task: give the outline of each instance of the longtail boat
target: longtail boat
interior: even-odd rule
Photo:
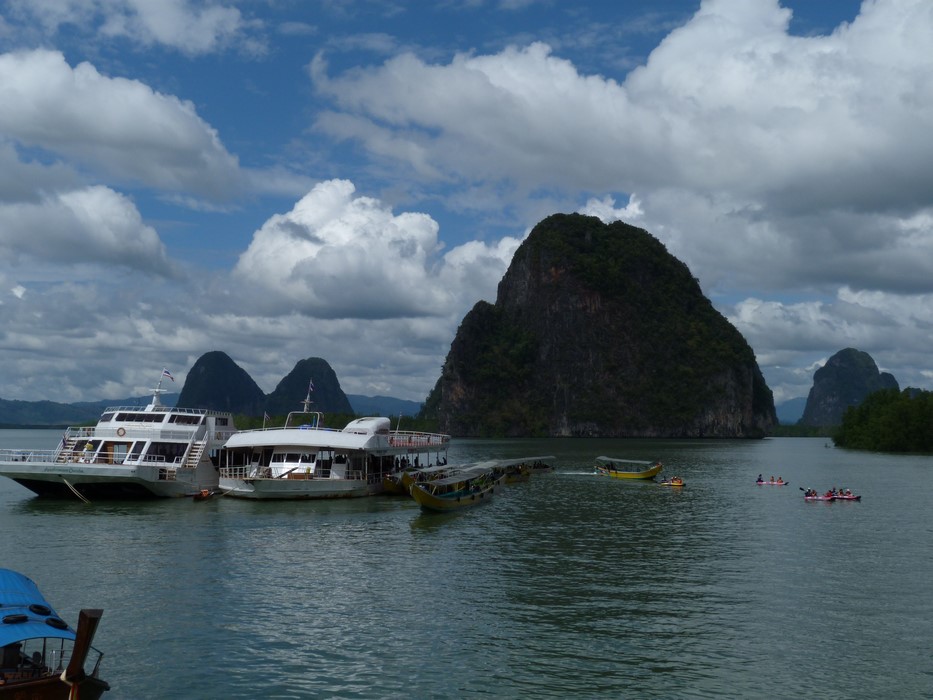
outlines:
[[[111,686],[98,676],[102,654],[91,646],[102,615],[101,609],[81,609],[76,631],[63,621],[46,601],[33,581],[21,573],[8,569],[0,569],[0,676],[0,699],[23,700],[98,700]],[[90,673],[84,669],[90,655],[93,663]]]
[[[660,473],[663,467],[660,461],[655,462],[614,458],[603,456],[596,457],[597,464],[595,470],[599,474],[621,479],[652,479]],[[646,468],[635,469],[631,468],[623,468],[629,465],[650,465]]]

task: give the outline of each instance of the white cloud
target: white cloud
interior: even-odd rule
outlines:
[[[616,208],[614,198],[608,194],[601,199],[590,198],[584,206],[579,209],[579,213],[597,217],[605,223],[621,220],[628,223],[635,222],[642,218],[644,214],[641,204],[636,195],[632,194],[627,205],[621,208]]]
[[[27,258],[35,261],[64,263],[68,265],[87,264],[109,266],[114,264],[159,275],[174,276],[165,248],[154,229],[144,224],[135,206],[125,197],[105,187],[97,186],[42,197],[41,201],[0,204],[0,248],[9,259]]]
[[[88,62],[70,67],[60,52],[43,50],[0,54],[0,133],[27,148],[39,148],[96,170],[103,175],[129,182],[136,182],[171,191],[183,191],[210,198],[226,199],[237,193],[242,185],[237,159],[226,151],[214,130],[198,116],[192,103],[155,92],[139,81],[103,76]]]
[[[246,21],[237,8],[217,2],[192,2],[188,0],[9,0],[10,10],[21,16],[27,16],[44,28],[46,33],[53,34],[59,31],[66,25],[74,26],[87,33],[97,33],[102,37],[125,39],[137,45],[162,45],[190,55],[209,53],[228,46],[238,38],[240,47],[256,53],[265,52],[265,46],[250,33],[251,23]]]
[[[517,242],[503,241],[491,247],[476,241],[442,254],[437,223],[426,214],[412,213],[393,214],[387,206],[373,198],[356,196],[353,184],[342,179],[319,183],[286,214],[273,216],[259,229],[234,270],[234,275],[281,309],[283,300],[289,309],[320,318],[392,319],[410,317],[445,317],[461,312],[479,298],[494,296],[495,287],[508,265]]]

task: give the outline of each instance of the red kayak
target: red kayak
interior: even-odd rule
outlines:
[[[782,481],[756,481],[756,485],[778,485],[780,486],[789,485],[790,482]]]
[[[860,501],[861,497],[860,495],[838,495],[834,497],[834,500],[856,501]]]

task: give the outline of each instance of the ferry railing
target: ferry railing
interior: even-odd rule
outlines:
[[[58,450],[25,450],[21,449],[4,449],[0,450],[0,461],[7,462],[50,462],[54,460]]]
[[[402,447],[429,447],[445,445],[450,441],[450,436],[443,434],[428,433],[416,431],[399,431],[390,433],[389,438],[389,444],[393,446]]]
[[[218,430],[208,435],[204,426],[191,426],[187,429],[183,428],[167,429],[160,427],[149,426],[143,423],[139,425],[123,425],[115,427],[90,427],[68,428],[64,436],[65,440],[84,441],[90,439],[133,440],[166,440],[189,441],[204,437],[217,441],[224,442],[237,431],[228,429]]]
[[[220,467],[219,472],[220,476],[224,478],[239,479],[244,479],[249,478],[254,468],[253,466],[231,466],[227,467]]]

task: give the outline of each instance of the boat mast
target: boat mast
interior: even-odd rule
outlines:
[[[304,413],[311,414],[310,407],[313,402],[310,397],[311,393],[313,390],[313,379],[309,379],[309,385],[307,393],[306,398],[301,402],[304,408]]]
[[[151,403],[147,406],[146,410],[154,410],[154,409],[162,406],[160,398],[161,394],[168,391],[161,388],[165,377],[169,377],[174,383],[174,378],[166,368],[163,369],[156,388],[152,390],[153,394]]]

